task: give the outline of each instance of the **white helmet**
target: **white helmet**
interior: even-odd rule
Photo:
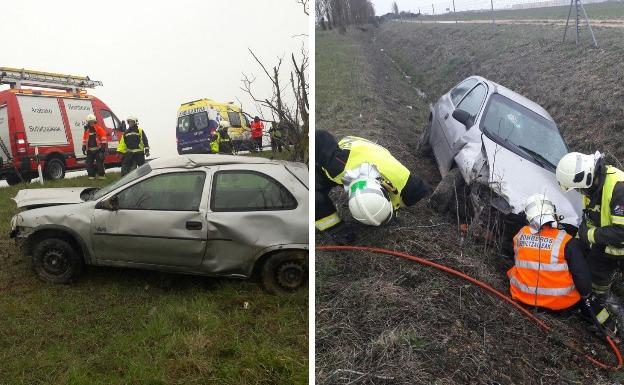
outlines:
[[[588,155],[576,152],[572,152],[563,156],[558,163],[556,170],[556,179],[561,189],[566,192],[576,188],[581,189],[585,189],[591,187],[595,174],[595,168],[597,161],[603,156],[598,152],[592,155]]]
[[[349,186],[349,208],[354,218],[362,223],[373,226],[378,226],[392,218],[393,208],[387,192],[375,178],[362,177],[352,181]]]
[[[86,118],[87,122],[95,122],[96,120],[96,118],[94,114],[88,114]]]
[[[556,208],[552,202],[543,194],[535,194],[527,198],[524,211],[532,232],[533,234],[537,233],[544,224],[551,222],[557,222]]]
[[[127,120],[128,121],[133,121],[138,124],[138,118],[136,116],[132,115],[128,117]]]

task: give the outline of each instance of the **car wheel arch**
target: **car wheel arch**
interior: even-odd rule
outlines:
[[[47,238],[60,238],[66,240],[82,257],[85,263],[90,263],[90,254],[85,242],[80,235],[79,235],[72,229],[61,226],[48,225],[39,227],[27,238],[24,247],[25,255],[31,255],[34,247],[38,242]]]
[[[309,249],[305,248],[291,247],[277,247],[263,250],[256,258],[249,276],[254,278],[258,278],[263,265],[271,256],[275,254],[284,252],[301,253],[309,256]]]

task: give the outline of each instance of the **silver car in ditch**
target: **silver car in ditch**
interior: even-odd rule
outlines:
[[[577,227],[581,217],[581,197],[577,192],[563,193],[557,185],[554,172],[558,161],[569,151],[554,121],[545,109],[534,102],[498,84],[478,76],[472,76],[462,81],[447,93],[441,96],[435,105],[430,107],[429,123],[422,132],[417,150],[423,154],[432,151],[443,179],[433,195],[434,200],[459,183],[469,186],[471,200],[475,206],[484,205],[484,196],[488,196],[486,205],[492,206],[506,216],[516,216],[516,220],[523,221],[522,213],[526,199],[532,194],[543,193],[555,204],[559,215],[563,216],[562,222]]]
[[[32,258],[35,271],[43,281],[58,283],[70,282],[78,276],[84,264],[151,269],[179,273],[247,278],[257,274],[266,288],[273,292],[293,290],[307,283],[308,259],[308,170],[305,164],[251,157],[214,155],[185,155],[153,160],[104,188],[65,188],[20,190],[14,200],[22,211],[12,218],[11,234]]]

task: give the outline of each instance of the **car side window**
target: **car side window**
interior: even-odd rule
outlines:
[[[111,129],[117,129],[121,126],[118,120],[110,111],[106,110],[100,110],[100,113],[102,117],[105,127]]]
[[[274,210],[290,210],[297,207],[297,202],[290,192],[281,184],[267,175],[255,171],[237,170],[230,171],[220,171],[215,174],[212,188],[211,201],[211,211],[251,211]]]
[[[451,89],[450,95],[453,105],[457,106],[460,101],[461,101],[463,96],[479,82],[475,79],[467,79],[461,83],[452,90]]]
[[[461,101],[457,108],[463,110],[467,112],[471,115],[473,119],[477,116],[487,92],[486,88],[483,84],[479,84],[467,94],[465,98]]]
[[[144,180],[128,188],[117,194],[119,205],[119,209],[134,210],[188,211],[198,211],[202,195],[205,178],[205,172],[198,172],[170,173],[155,176]]]

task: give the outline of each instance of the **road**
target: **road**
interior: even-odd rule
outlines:
[[[495,19],[495,24],[502,25],[542,25],[565,26],[567,20],[563,19]],[[406,20],[406,22],[433,24],[453,24],[457,23],[464,24],[491,24],[493,19],[482,19],[480,20],[460,20],[456,21],[452,20]],[[619,28],[624,28],[624,19],[604,19],[602,20],[590,20],[592,28],[598,27]],[[569,23],[573,23],[572,19]]]

